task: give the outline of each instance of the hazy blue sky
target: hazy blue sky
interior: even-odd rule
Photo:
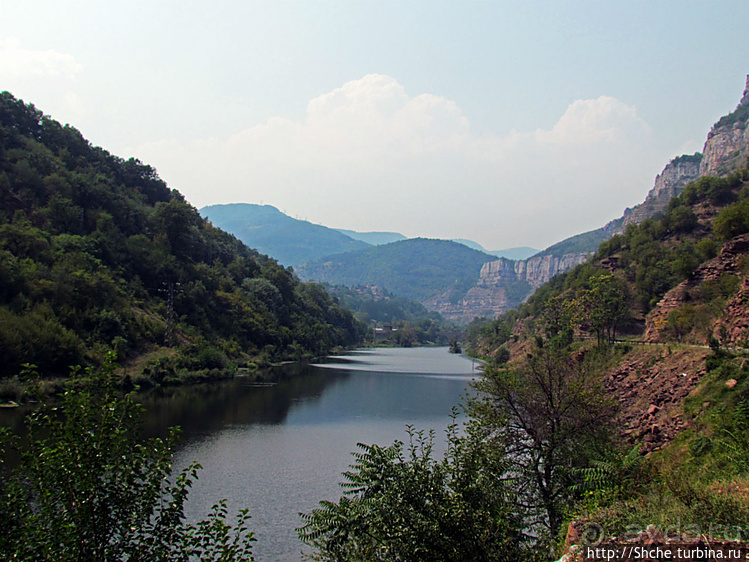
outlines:
[[[474,239],[491,250],[526,244],[542,248],[573,234],[601,226],[643,199],[669,158],[702,149],[709,127],[738,104],[749,69],[749,1],[730,1],[450,1],[254,1],[131,0],[127,2],[0,0],[0,86],[59,120],[76,126],[91,142],[123,157],[135,156],[157,168],[161,176],[196,206],[232,202],[269,203],[294,216],[330,226],[360,230],[395,230],[409,236]]]

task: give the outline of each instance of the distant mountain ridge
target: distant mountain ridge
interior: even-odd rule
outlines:
[[[521,303],[539,287],[553,277],[583,262],[598,249],[599,245],[625,229],[630,224],[638,224],[665,211],[673,197],[681,193],[690,182],[707,175],[725,175],[746,161],[749,151],[749,76],[747,86],[736,110],[718,121],[709,133],[702,153],[680,156],[671,160],[656,178],[653,187],[642,203],[626,210],[621,217],[596,230],[585,232],[561,241],[538,253],[528,247],[491,253],[473,241],[460,239],[449,242],[455,246],[440,246],[447,251],[440,259],[431,254],[438,248],[434,244],[423,254],[414,250],[420,246],[425,249],[427,245],[421,238],[410,246],[396,246],[406,240],[355,251],[349,255],[343,254],[321,256],[298,269],[301,276],[306,279],[345,285],[378,285],[398,295],[412,298],[449,319],[467,321],[476,316],[494,316]],[[455,245],[477,252],[481,258],[461,272],[451,260],[464,254]],[[375,243],[379,242],[360,233],[345,232]],[[425,268],[433,270],[427,275],[416,274]],[[437,288],[437,281],[444,284]],[[522,254],[531,251],[534,255]]]
[[[247,245],[269,255],[285,265],[295,267],[335,254],[358,250],[371,246],[378,246],[409,239],[401,233],[384,231],[360,232],[354,230],[331,228],[290,217],[273,206],[244,203],[210,205],[202,208],[198,212],[216,226],[233,234]],[[504,250],[490,251],[474,241],[463,239],[457,239],[453,241],[492,256],[513,259],[523,259],[537,253],[537,249],[526,247],[509,248]]]
[[[339,232],[355,240],[358,240],[374,246],[386,244],[407,239],[407,237],[399,233],[393,232],[359,232],[351,230],[341,229],[334,229]]]
[[[362,249],[371,246],[368,243],[354,239],[331,228],[292,218],[270,205],[260,205],[244,203],[213,205],[204,207],[199,210],[200,214],[212,222],[215,226],[233,234],[246,245],[271,256],[286,266],[296,267],[306,262],[337,253]]]

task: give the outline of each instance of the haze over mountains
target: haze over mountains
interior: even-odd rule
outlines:
[[[389,232],[360,233],[332,229],[288,217],[273,207],[246,204],[216,205],[201,209],[201,213],[219,227],[231,232],[244,242],[295,268],[302,279],[340,285],[377,286],[414,300],[452,320],[468,321],[477,316],[492,317],[522,302],[539,287],[554,276],[583,262],[604,242],[631,224],[636,224],[663,212],[672,198],[682,192],[687,184],[703,176],[725,175],[745,162],[749,151],[749,139],[746,134],[749,117],[749,78],[747,87],[736,110],[720,119],[709,133],[702,153],[680,156],[671,160],[657,177],[644,202],[624,211],[621,217],[596,230],[582,233],[559,242],[540,252],[532,248],[518,248],[491,253],[471,240],[440,241],[420,238],[408,240],[401,234]]]
[[[261,205],[245,203],[212,205],[201,208],[199,212],[216,226],[233,234],[247,245],[271,256],[286,266],[298,267],[309,262],[335,254],[406,240],[407,236],[394,232],[359,232],[351,230],[331,228],[288,216],[271,205]],[[494,257],[506,257],[512,259],[524,259],[538,252],[536,248],[524,247],[493,251],[486,250],[483,246],[471,240],[457,239],[453,241]]]
[[[271,205],[241,204],[214,205],[202,208],[199,212],[215,226],[233,234],[247,245],[271,256],[284,265],[295,267],[309,261],[333,254],[366,248],[371,244],[350,237],[333,229],[289,217]]]

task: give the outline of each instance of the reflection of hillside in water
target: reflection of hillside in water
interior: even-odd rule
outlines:
[[[137,401],[145,406],[147,412],[144,422],[144,436],[166,436],[171,425],[181,427],[184,442],[190,441],[192,437],[215,432],[227,427],[257,424],[281,424],[285,422],[292,407],[298,403],[319,400],[326,388],[345,380],[349,375],[345,371],[326,372],[308,365],[292,364],[274,368],[278,383],[271,385],[257,385],[242,377],[226,382],[152,389],[137,396]]]
[[[333,369],[358,370],[397,373],[404,373],[426,375],[442,375],[473,376],[475,372],[473,362],[460,355],[448,353],[447,348],[441,347],[422,347],[418,348],[378,348],[374,350],[357,350],[344,355],[331,357],[327,361],[317,364],[317,366]]]

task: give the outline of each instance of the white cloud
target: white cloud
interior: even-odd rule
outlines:
[[[19,41],[15,39],[0,40],[0,75],[7,80],[13,80],[31,78],[64,79],[71,79],[82,70],[82,66],[70,55],[52,50],[30,50],[22,48]]]
[[[50,49],[38,50],[24,48],[17,39],[0,40],[0,88],[9,91],[20,99],[33,98],[34,103],[60,120],[75,122],[85,114],[83,103],[75,90],[76,77],[83,71],[83,66],[71,55]]]
[[[173,140],[155,142],[132,148],[134,154],[157,167],[161,175],[196,205],[231,202],[264,202],[325,225],[363,230],[397,230],[409,235],[474,238],[488,247],[498,248],[516,245],[547,245],[569,235],[600,226],[630,206],[640,202],[651,186],[657,165],[649,129],[633,108],[612,97],[574,101],[556,123],[547,129],[480,138],[471,133],[470,124],[454,101],[428,94],[410,96],[394,78],[374,74],[350,82],[309,102],[304,121],[275,118],[224,139],[204,139],[185,143]]]

